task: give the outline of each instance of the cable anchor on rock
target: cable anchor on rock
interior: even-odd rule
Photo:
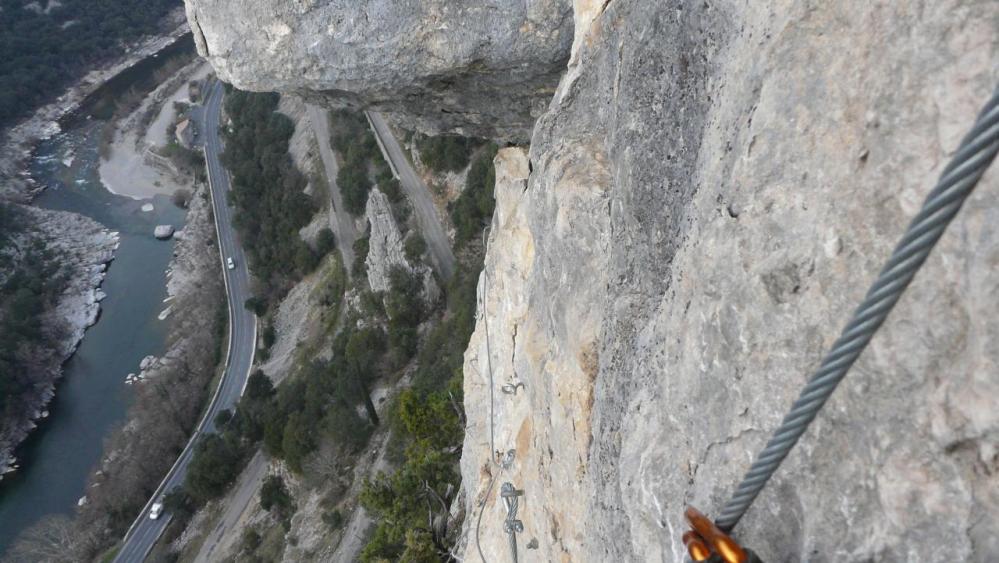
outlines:
[[[514,563],[518,561],[517,545],[516,534],[524,531],[523,522],[516,518],[519,506],[519,497],[524,496],[524,491],[516,489],[512,483],[505,481],[501,487],[501,497],[507,510],[507,514],[504,524],[504,531],[508,534],[510,544],[512,559]]]
[[[501,387],[501,391],[505,394],[510,395],[516,395],[518,388],[526,388],[523,382],[517,382],[516,384],[510,383],[505,384]]]

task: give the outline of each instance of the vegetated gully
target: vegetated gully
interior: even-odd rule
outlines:
[[[194,49],[189,35],[154,56],[147,58],[109,81],[74,115],[63,120],[63,133],[39,144],[30,162],[30,172],[36,181],[49,187],[33,202],[40,207],[77,212],[87,216],[120,233],[120,245],[101,288],[108,295],[101,305],[100,320],[89,329],[74,356],[63,367],[64,375],[48,408],[50,414],[16,452],[21,469],[0,481],[0,558],[8,551],[18,535],[47,516],[70,515],[85,492],[87,476],[100,459],[106,436],[123,421],[132,398],[124,377],[137,371],[143,357],[163,353],[167,334],[166,322],[157,318],[166,305],[166,272],[175,243],[155,240],[152,233],[157,223],[183,227],[184,213],[163,196],[139,201],[107,192],[98,178],[100,133],[115,99],[134,86],[147,91],[152,74],[175,57],[190,57]],[[143,213],[141,205],[152,202],[155,210]]]

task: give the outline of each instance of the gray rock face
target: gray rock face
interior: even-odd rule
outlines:
[[[375,188],[370,191],[366,209],[366,216],[370,226],[369,250],[365,262],[369,285],[373,291],[378,292],[388,291],[390,286],[389,279],[389,274],[394,267],[404,267],[408,272],[411,268],[405,258],[402,237],[393,217],[390,204],[386,196],[379,189]]]
[[[468,560],[506,558],[509,553],[498,489],[506,480],[525,491],[519,508],[521,557],[542,561],[683,561],[683,507],[690,503],[715,516],[843,325],[999,79],[999,4],[985,1],[877,8],[865,2],[647,2],[620,0],[577,14],[577,53],[549,109],[536,126],[529,154],[510,148],[497,155],[497,205],[481,289],[483,310],[465,359],[465,397],[468,423],[462,459]],[[999,340],[999,197],[999,166],[993,167],[860,361],[735,532],[768,561],[991,561],[999,551]],[[517,451],[511,467],[501,470],[489,453]],[[487,367],[492,367],[495,396],[491,403]],[[498,391],[522,383],[515,396]],[[539,551],[523,548],[533,538]]]
[[[575,0],[571,59],[546,112],[535,125],[530,152],[506,148],[497,155],[497,203],[480,290],[480,316],[465,358],[465,399],[468,422],[461,464],[466,501],[464,557],[475,561],[479,548],[493,560],[509,553],[499,486],[506,481],[520,488],[521,556],[540,561],[683,561],[683,507],[689,503],[716,515],[839,331],[999,78],[999,4],[989,0],[877,5],[858,0],[806,3],[787,0],[679,2]],[[871,346],[739,526],[735,535],[770,561],[990,561],[999,550],[999,287],[999,166],[990,171]],[[566,55],[564,6],[538,2],[483,9],[481,2],[414,2],[385,13],[390,3],[187,1],[200,46],[223,76],[243,87],[275,88],[375,107],[424,128],[516,137],[547,88],[537,86]],[[534,51],[543,35],[521,29],[545,30],[558,49],[540,64]],[[494,462],[509,449],[516,453],[505,469]]]
[[[429,267],[424,264],[412,265],[406,260],[402,235],[395,221],[389,200],[378,188],[372,188],[366,206],[366,216],[370,226],[369,250],[365,262],[369,286],[373,292],[388,292],[391,286],[390,273],[394,268],[400,267],[411,273],[414,272],[422,278],[424,298],[429,304],[435,302],[441,294]]]
[[[289,2],[278,0],[184,0],[199,52],[214,66],[220,78],[243,89],[297,93],[314,102],[379,110],[397,123],[426,132],[455,131],[484,137],[526,140],[534,122],[550,98],[568,58],[572,35],[572,10],[569,0],[480,0],[456,2],[449,0],[394,1],[316,0]]]

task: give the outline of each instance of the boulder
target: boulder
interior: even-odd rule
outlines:
[[[174,232],[174,227],[171,225],[157,225],[154,230],[154,234],[155,238],[162,240],[168,240],[173,236]]]

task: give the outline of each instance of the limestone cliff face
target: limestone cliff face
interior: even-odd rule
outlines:
[[[468,424],[462,462],[467,509],[464,560],[509,558],[500,485],[507,481],[524,491],[518,515],[526,528],[519,538],[521,561],[682,561],[683,505],[717,512],[837,334],[999,78],[999,5],[988,0],[872,5],[868,2],[715,1],[707,3],[575,0],[569,62],[546,111],[535,124],[529,152],[508,148],[497,154],[497,203],[480,290],[480,316],[465,359],[465,396]],[[987,561],[999,552],[999,278],[999,171],[991,170],[880,333],[735,532],[768,561]],[[275,61],[290,56],[288,75],[349,59],[359,79],[348,91],[383,91],[396,79],[401,91],[428,75],[419,64],[383,62],[284,47],[329,39],[316,29],[273,40],[272,56],[218,37],[230,4],[188,0],[214,63],[234,80],[262,67],[256,87],[311,88],[307,82],[274,75]],[[356,46],[393,40],[464,53],[470,35],[426,30],[356,36]],[[466,120],[414,110],[412,100],[370,96],[427,126],[469,131]],[[450,112],[464,104],[483,123],[498,116],[472,95],[454,97]],[[492,100],[501,107],[523,102],[521,117],[532,114],[516,87]],[[454,19],[483,14],[454,1],[446,13]],[[466,64],[433,72],[466,76]],[[516,450],[505,469],[492,461]],[[475,19],[446,21],[477,30]],[[472,129],[504,131],[504,122]]]
[[[447,130],[485,137],[527,140],[533,123],[550,99],[568,58],[572,37],[572,10],[569,0],[477,0],[470,2],[431,0],[401,2],[394,0],[312,0],[293,2],[281,0],[184,0],[199,52],[213,64],[220,78],[243,89],[299,93],[310,100],[379,110],[397,122],[427,132]]]
[[[395,220],[389,199],[381,190],[376,187],[370,191],[366,206],[366,216],[369,226],[369,249],[365,262],[369,287],[375,292],[388,292],[391,288],[391,271],[397,267],[415,275],[422,280],[423,296],[427,303],[435,303],[440,295],[440,290],[429,267],[424,264],[410,264],[405,255],[403,237]]]
[[[920,7],[853,2],[661,3],[618,0],[608,3],[577,2],[576,51],[549,109],[536,126],[529,155],[512,148],[497,155],[497,205],[481,289],[484,307],[466,357],[465,396],[469,419],[462,463],[468,510],[466,560],[479,561],[478,547],[493,561],[509,557],[500,484],[507,481],[525,491],[518,514],[526,529],[519,537],[521,561],[682,561],[682,510],[686,503],[717,512],[846,320],[997,81],[999,9],[995,3],[946,1]],[[999,170],[991,170],[891,318],[812,428],[735,532],[769,561],[988,561],[999,552],[999,370],[999,282],[994,274],[999,263]],[[490,461],[490,451],[516,450],[512,465],[502,470]],[[489,366],[495,390],[490,419]],[[515,396],[499,390],[522,382]]]

